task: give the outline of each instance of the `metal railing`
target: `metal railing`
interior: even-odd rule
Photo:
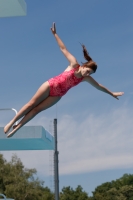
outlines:
[[[4,197],[5,200],[7,200],[5,195],[1,194],[0,195],[0,196]]]
[[[15,199],[5,198],[7,197],[3,194],[0,194],[0,197],[1,195],[4,199],[5,200],[13,200]],[[0,200],[2,200],[1,198]]]
[[[17,114],[17,110],[13,108],[0,108],[0,111],[6,111],[11,110],[15,112],[15,114]],[[17,122],[14,124],[17,125]]]

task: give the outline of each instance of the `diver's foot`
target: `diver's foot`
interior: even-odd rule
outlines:
[[[7,124],[4,128],[4,132],[7,133],[10,129],[12,127],[12,123],[11,122]]]
[[[14,129],[18,126],[16,125],[14,125],[13,128]]]
[[[11,137],[16,133],[17,129],[14,128],[7,136],[7,138]]]

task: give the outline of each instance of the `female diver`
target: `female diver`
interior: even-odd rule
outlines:
[[[27,104],[23,106],[17,114],[4,128],[4,132],[7,133],[10,129],[13,126],[13,130],[6,137],[10,137],[19,129],[34,117],[40,112],[46,109],[47,109],[57,103],[61,98],[71,87],[75,86],[81,82],[85,81],[89,83],[97,89],[109,94],[118,100],[118,96],[120,96],[124,94],[123,92],[112,92],[110,91],[102,85],[96,82],[90,75],[96,71],[97,67],[97,65],[92,59],[89,55],[84,45],[82,45],[84,57],[87,61],[80,66],[76,59],[66,48],[64,44],[57,34],[56,31],[55,23],[53,23],[51,30],[62,52],[68,60],[69,61],[69,65],[62,74],[59,75],[43,83],[35,94],[32,98]],[[22,119],[18,124],[14,126],[13,125],[13,124],[20,119],[21,117]]]

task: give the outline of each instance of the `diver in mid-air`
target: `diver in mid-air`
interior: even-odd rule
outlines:
[[[91,74],[95,73],[97,69],[97,65],[89,55],[84,45],[82,45],[84,57],[87,62],[84,63],[83,62],[81,66],[76,59],[66,48],[64,44],[57,34],[56,31],[56,27],[54,22],[51,30],[62,52],[68,60],[69,62],[69,66],[59,75],[50,79],[42,84],[30,101],[20,109],[20,110],[17,114],[4,128],[4,132],[7,133],[13,125],[13,130],[6,137],[10,137],[19,129],[34,117],[40,112],[47,109],[55,104],[60,100],[63,95],[65,95],[68,90],[74,86],[75,86],[84,81],[88,82],[89,83],[97,89],[108,94],[117,99],[125,93],[121,92],[112,92],[110,91],[102,85],[96,82],[91,76]],[[23,119],[16,125],[13,124],[20,119],[21,118]]]

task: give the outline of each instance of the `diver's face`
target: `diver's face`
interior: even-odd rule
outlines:
[[[90,68],[86,66],[82,66],[81,71],[81,73],[83,77],[88,76],[89,76],[93,73],[95,72]]]

